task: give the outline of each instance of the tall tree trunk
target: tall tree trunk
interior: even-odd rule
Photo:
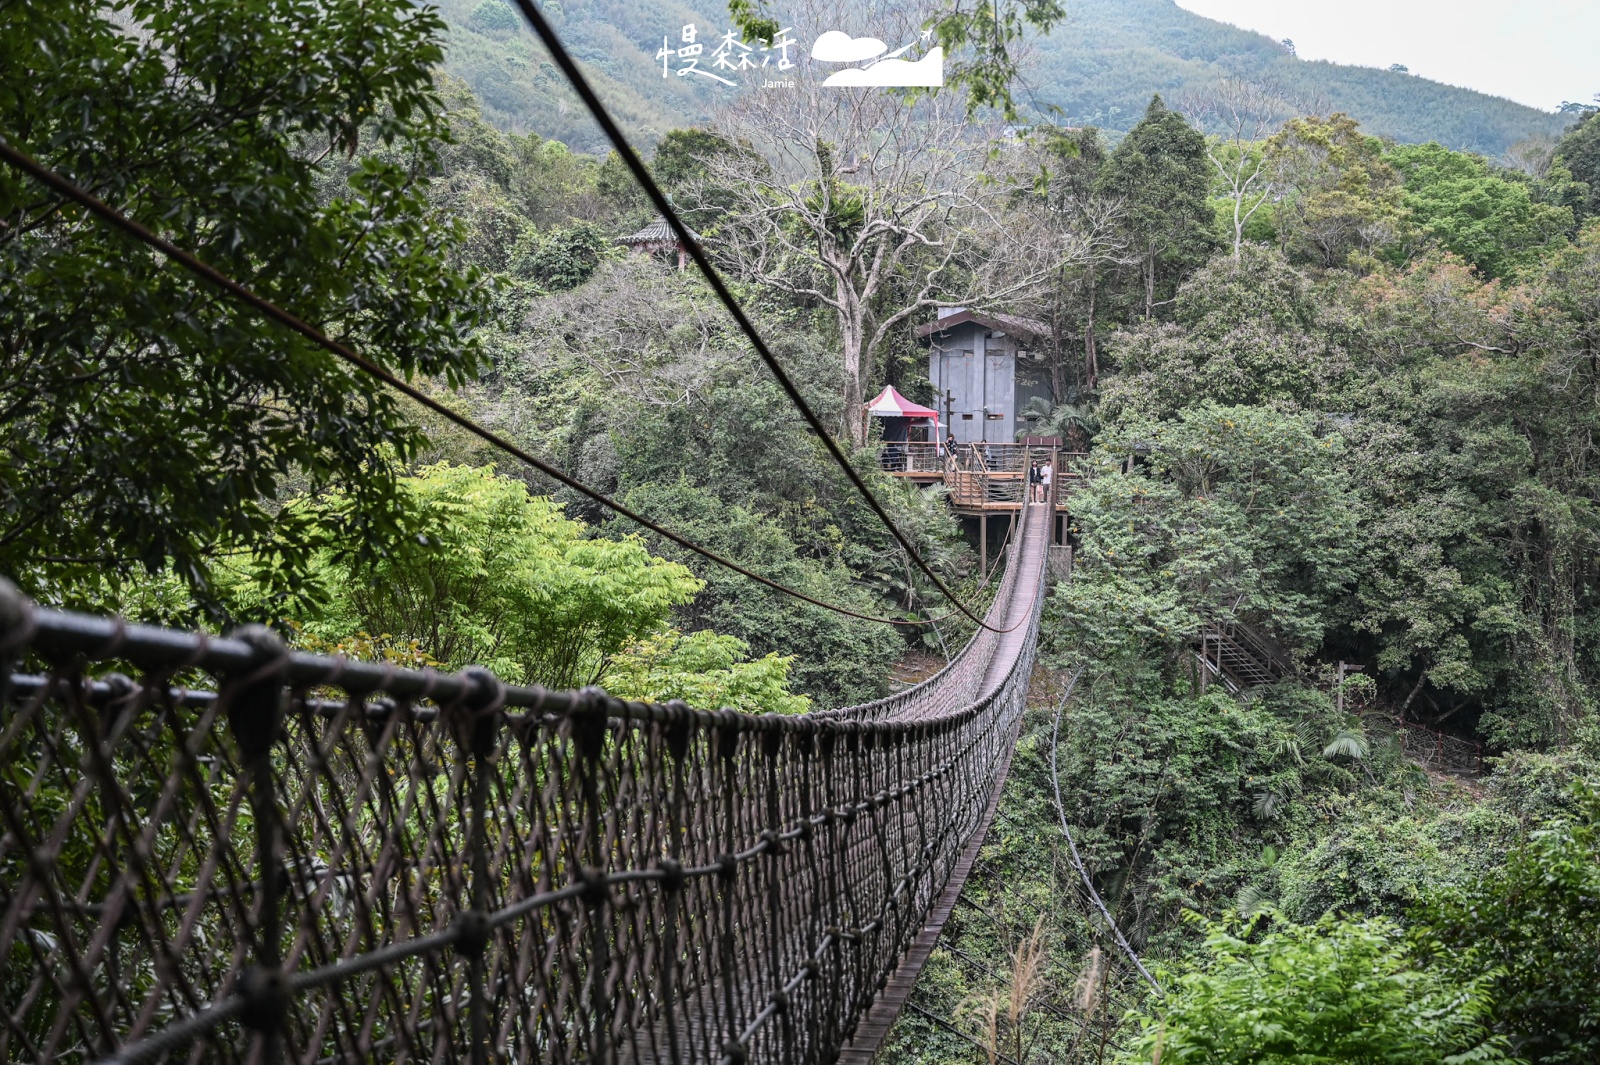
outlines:
[[[1153,316],[1155,285],[1155,273],[1156,259],[1154,247],[1151,246],[1145,262],[1145,280],[1146,296],[1145,319],[1150,320]]]
[[[1242,234],[1244,223],[1241,217],[1242,209],[1243,192],[1238,188],[1236,178],[1236,186],[1234,192],[1234,236],[1233,261],[1236,266],[1241,262],[1242,252]]]
[[[845,374],[843,419],[845,434],[855,447],[864,446],[866,438],[864,387],[867,369],[864,363],[864,341],[862,323],[841,316],[842,347]]]
[[[844,431],[851,444],[859,448],[865,444],[867,431],[862,381],[859,373],[849,370],[849,361],[847,357],[847,370],[844,393]]]
[[[1051,330],[1052,334],[1051,363],[1051,389],[1052,403],[1059,404],[1062,400],[1063,391],[1062,370],[1062,355],[1063,345],[1061,325],[1061,311],[1060,300],[1056,299],[1051,310]]]
[[[1093,391],[1097,384],[1098,369],[1097,364],[1096,334],[1095,330],[1096,318],[1097,270],[1091,267],[1089,273],[1089,284],[1087,318],[1084,337],[1086,380],[1087,391]]]
[[[866,347],[868,325],[866,308],[860,296],[845,278],[842,271],[835,271],[835,293],[838,299],[837,315],[845,375],[843,421],[844,434],[855,447],[864,446],[867,437],[864,392],[870,372]]]

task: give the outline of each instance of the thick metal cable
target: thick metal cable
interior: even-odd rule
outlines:
[[[869,622],[910,627],[928,624],[927,620],[891,618],[867,614],[815,598],[803,592],[763,576],[664,527],[601,492],[586,485],[414,387],[363,356],[134,221],[58,173],[46,167],[0,138],[0,158],[81,206],[119,230],[150,247],[274,321],[305,338],[488,443],[596,503],[721,566],[783,594],[842,615]],[[958,600],[957,609],[932,620],[942,621],[958,612],[983,624]],[[926,568],[913,550],[912,557]],[[950,594],[941,582],[939,591]]]
[[[1059,778],[1057,759],[1059,728],[1064,708],[1087,665],[1083,665],[1073,674],[1058,705],[1052,729],[1050,765],[1055,805],[1061,829],[1069,846],[1071,859],[1091,900],[1111,931],[1119,947],[1158,995],[1164,995],[1163,989],[1147,970],[1138,956],[1126,939],[1095,888],[1078,851],[1066,816]]]
[[[866,484],[754,326],[705,253],[621,131],[557,35],[532,0],[515,0],[517,5],[633,175],[671,229],[785,393],[864,501],[939,591],[961,613],[978,624],[985,624],[954,595],[901,531]]]

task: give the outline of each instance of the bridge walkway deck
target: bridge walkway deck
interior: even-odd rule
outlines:
[[[947,923],[995,815],[1015,741],[1015,732],[998,769],[996,782],[978,827],[963,849],[945,885],[906,954],[858,1026],[852,1041],[842,1049],[839,1065],[870,1065],[909,998],[921,971]],[[1031,666],[1037,629],[1027,622],[1045,593],[1044,568],[1050,539],[1052,506],[1041,504],[1026,507],[1015,563],[1020,569],[1010,597],[994,602],[985,621],[1008,631],[1001,634],[979,690],[986,696],[999,688],[1020,665]]]

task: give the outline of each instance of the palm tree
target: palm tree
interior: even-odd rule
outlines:
[[[1042,397],[1033,397],[1023,409],[1022,416],[1033,423],[1032,427],[1019,435],[1060,436],[1074,451],[1086,451],[1101,425],[1088,404],[1061,403],[1055,404]]]

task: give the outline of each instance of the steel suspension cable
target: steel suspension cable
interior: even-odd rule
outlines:
[[[117,229],[165,255],[174,262],[262,314],[509,455],[598,504],[650,530],[689,551],[771,589],[829,611],[864,621],[907,627],[926,625],[926,620],[899,619],[867,614],[825,601],[761,575],[665,527],[569,475],[430,396],[345,345],[141,225],[60,174],[33,159],[0,137],[0,159],[74,202]],[[935,620],[953,616],[954,611]]]
[[[709,259],[656,182],[533,0],[515,0],[517,7],[544,44],[611,143],[712,288],[785,393],[864,501],[941,593],[961,613],[981,627],[995,630],[965,606],[926,562],[881,505],[758,332]]]
[[[1058,705],[1052,729],[1050,761],[1051,779],[1054,792],[1054,800],[1062,832],[1069,846],[1072,861],[1080,876],[1090,898],[1107,924],[1116,942],[1140,974],[1159,995],[1165,995],[1162,987],[1151,975],[1126,939],[1093,885],[1071,833],[1062,797],[1057,762],[1059,728],[1063,711],[1087,665],[1080,667],[1072,676]]]

